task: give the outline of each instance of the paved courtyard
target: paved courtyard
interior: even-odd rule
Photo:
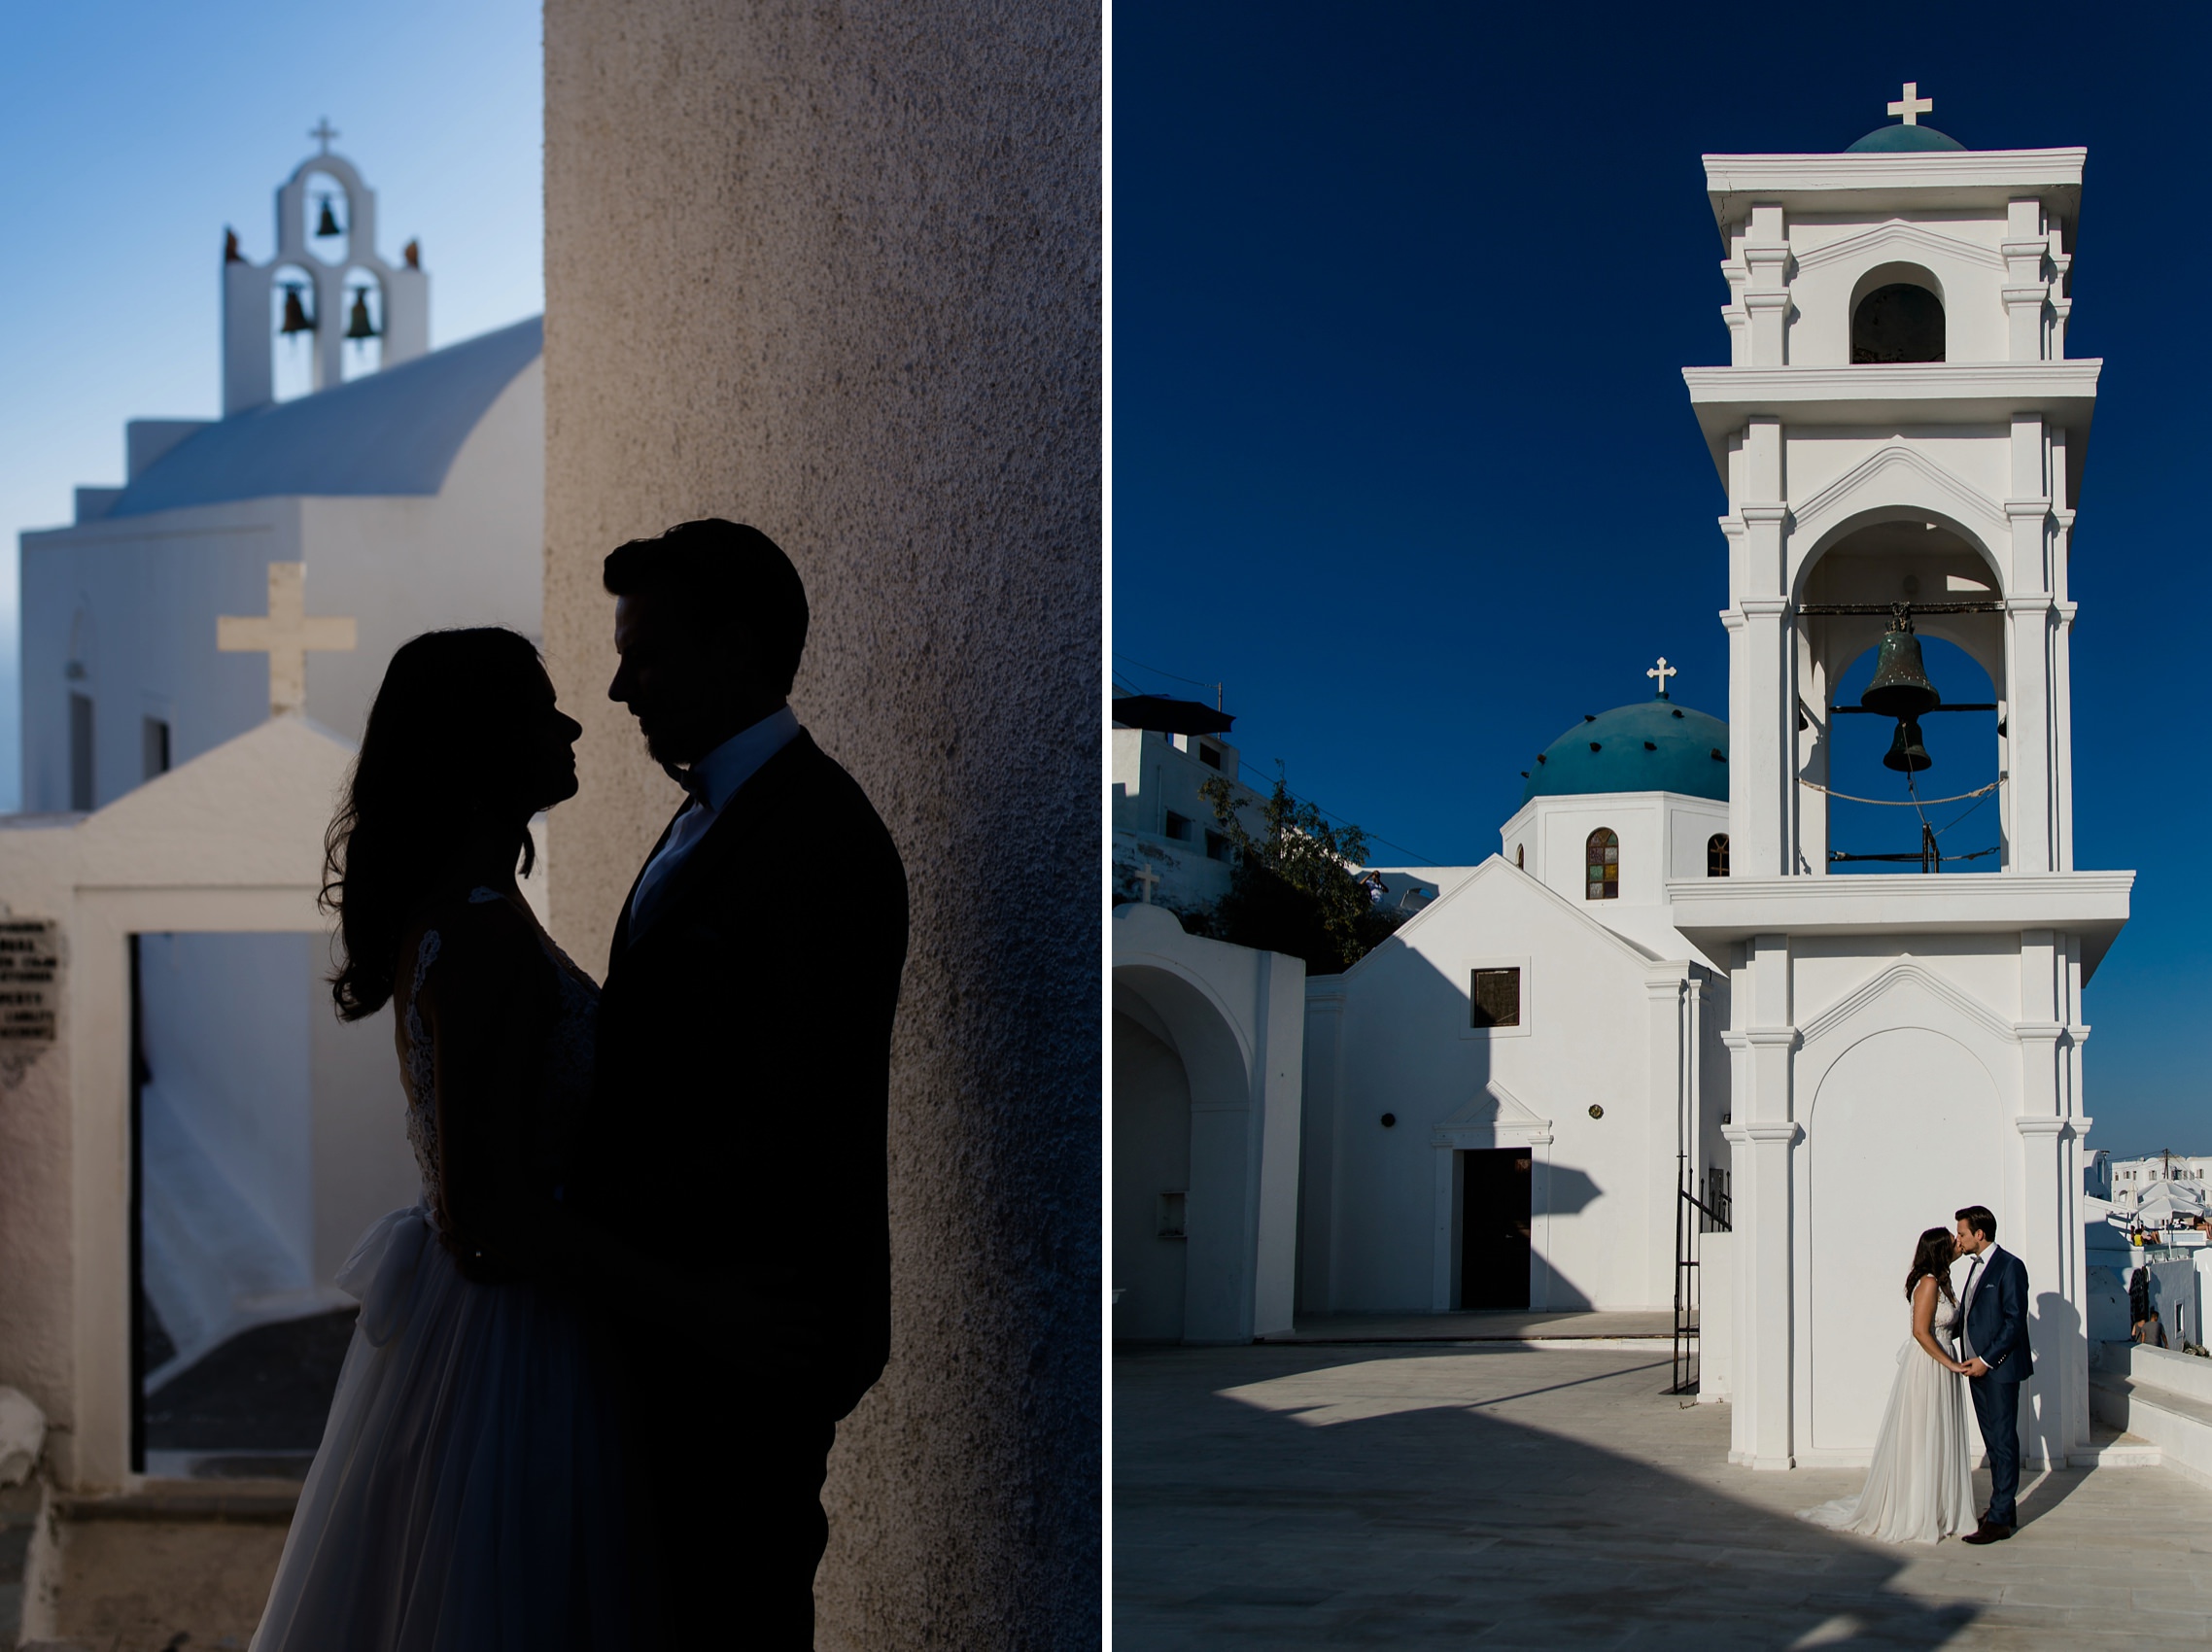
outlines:
[[[1398,1647],[2040,1648],[2201,1646],[2212,1640],[2212,1492],[2163,1467],[2030,1474],[2023,1488],[2022,1532],[2004,1545],[1892,1549],[1816,1530],[1792,1511],[1856,1490],[1859,1470],[1757,1474],[1726,1464],[1728,1409],[1671,1397],[1666,1349],[1562,1350],[1478,1343],[1450,1347],[1259,1346],[1118,1356],[1114,1380],[1114,1642],[1120,1650],[1382,1644]]]

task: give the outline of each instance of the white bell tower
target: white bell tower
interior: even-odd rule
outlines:
[[[2075,871],[2071,806],[2068,559],[2100,362],[2065,358],[2069,276],[2085,150],[1973,152],[1918,121],[1934,105],[1909,84],[1885,125],[1839,154],[1704,156],[1728,287],[1729,365],[1684,370],[1693,407],[1727,490],[1731,878],[1670,885],[1678,928],[1732,970],[1733,1359],[1733,1460],[1767,1468],[1866,1461],[1907,1324],[1901,1287],[1917,1234],[1977,1202],[1998,1213],[2000,1242],[2028,1267],[2038,1374],[2023,1394],[2024,1460],[2060,1462],[2089,1441],[2082,1210],[2082,986],[2127,917],[2132,874]],[[1831,772],[1837,687],[1854,662],[1905,626],[1957,645],[1988,673],[1993,699],[1928,721],[1951,749],[1989,740],[1998,773],[1999,854],[1966,868],[1844,874],[1829,839],[1829,791],[1860,797],[1891,774]]]
[[[381,341],[381,366],[393,366],[428,352],[429,279],[410,241],[397,266],[384,260],[376,246],[376,198],[351,162],[329,151],[329,141],[339,135],[325,119],[309,135],[320,141],[320,152],[302,162],[276,193],[276,254],[266,264],[252,264],[239,253],[234,232],[226,237],[224,278],[224,416],[270,403],[275,397],[272,345],[280,330],[274,293],[291,288],[313,351],[313,390],[324,390],[341,383],[348,329],[358,310]]]

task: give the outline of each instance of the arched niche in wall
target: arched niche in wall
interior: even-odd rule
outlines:
[[[1983,1202],[2000,1211],[2000,1233],[2008,1232],[2002,1163],[2007,1120],[1988,1070],[1968,1046],[1953,1035],[1952,1017],[1928,993],[1908,990],[1891,993],[1900,1024],[1852,1043],[1821,1077],[1809,1116],[1805,1147],[1809,1238],[1810,1442],[1815,1451],[1856,1454],[1872,1449],[1910,1321],[1903,1284],[1918,1237],[1929,1227],[1951,1227],[1953,1211],[1966,1203]]]
[[[1892,364],[1944,361],[1947,358],[1945,311],[1942,285],[1932,273],[1917,263],[1892,262],[1870,269],[1854,286],[1850,301],[1850,361],[1855,364]]]

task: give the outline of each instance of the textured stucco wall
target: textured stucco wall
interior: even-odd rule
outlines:
[[[619,900],[676,795],[603,691],[614,666],[599,559],[618,540],[709,513],[756,523],[794,555],[813,602],[813,637],[794,698],[802,719],[868,790],[900,844],[914,888],[913,945],[895,1050],[893,1106],[894,1345],[890,1372],[842,1430],[831,1480],[832,1540],[819,1584],[823,1647],[1074,1647],[1098,1638],[1098,651],[1100,511],[1100,31],[1095,8],[1079,0],[892,6],[547,0],[547,649],[564,700],[584,723],[581,798],[554,813],[554,928],[579,959],[602,962]],[[794,842],[788,861],[760,870],[804,900],[808,845]],[[745,1420],[702,1419],[702,1472],[735,1461],[715,1434]]]

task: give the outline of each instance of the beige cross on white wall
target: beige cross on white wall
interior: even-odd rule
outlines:
[[[264,616],[218,616],[218,649],[223,652],[265,652],[269,657],[269,696],[271,716],[302,711],[305,704],[307,651],[353,651],[357,646],[357,627],[354,617],[310,617],[305,614],[304,562],[268,564],[268,613]]]

